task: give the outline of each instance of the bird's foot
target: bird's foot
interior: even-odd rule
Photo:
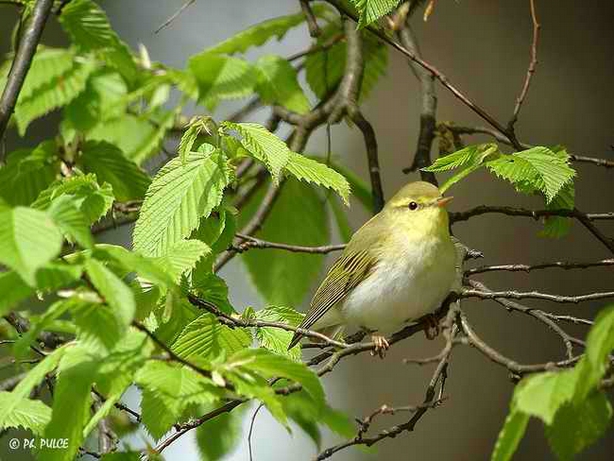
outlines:
[[[424,329],[425,335],[428,340],[432,340],[438,336],[441,332],[439,321],[435,315],[431,314],[427,314],[424,318],[425,325]]]
[[[390,346],[390,345],[385,336],[373,334],[371,335],[371,339],[375,344],[374,350],[371,353],[372,356],[378,355],[382,359],[385,357],[386,353]]]

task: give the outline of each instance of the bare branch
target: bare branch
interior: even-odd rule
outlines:
[[[195,3],[196,0],[187,0],[181,7],[162,24],[154,31],[154,35],[158,33],[172,23],[176,18],[182,14],[184,10],[185,10],[194,3]]]
[[[278,249],[293,252],[316,254],[326,254],[331,252],[343,250],[346,246],[345,244],[318,246],[303,246],[272,242],[267,241],[252,237],[241,233],[237,233],[236,236],[246,241],[233,247],[238,252],[243,252],[252,248],[259,249]]]
[[[490,299],[499,299],[503,298],[512,299],[539,299],[546,300],[558,303],[577,303],[614,297],[614,291],[610,292],[598,292],[575,296],[557,295],[543,293],[536,291],[520,292],[511,290],[505,291],[497,291],[487,292],[471,289],[465,289],[458,295],[462,298],[477,298],[485,300]]]
[[[415,154],[411,166],[407,169],[402,170],[405,173],[419,171],[421,179],[437,185],[435,174],[431,172],[422,171],[422,168],[429,166],[431,163],[430,152],[435,135],[436,121],[437,99],[434,76],[431,73],[410,59],[409,64],[420,84],[420,98],[421,102],[420,121],[420,129]],[[398,33],[399,40],[404,47],[416,55],[417,57],[422,58],[417,40],[409,22],[410,18],[408,17],[404,26]]]
[[[537,18],[535,4],[535,0],[529,0],[530,6],[531,17],[533,25],[533,31],[530,55],[530,61],[521,92],[517,99],[512,117],[508,123],[508,129],[510,132],[514,132],[514,126],[517,121],[521,107],[527,95],[533,75],[534,75],[538,61],[537,56],[539,39],[540,25]]]
[[[558,268],[566,270],[577,269],[581,269],[604,266],[614,266],[614,259],[605,259],[600,261],[590,262],[575,262],[557,261],[531,265],[525,264],[515,264],[489,265],[481,266],[465,270],[465,276],[469,276],[494,271],[505,271],[518,272],[516,271],[529,272],[535,270],[539,270],[553,268]]]
[[[2,95],[0,98],[0,139],[2,139],[10,118],[12,114],[28,72],[44,27],[53,5],[53,0],[38,0],[32,10],[32,12],[19,43],[18,48],[12,63]]]
[[[308,27],[309,33],[312,38],[317,38],[322,33],[319,27],[315,16],[311,8],[308,0],[299,0],[301,9],[305,16]]]

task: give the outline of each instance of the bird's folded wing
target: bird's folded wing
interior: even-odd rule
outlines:
[[[300,328],[309,329],[330,309],[336,304],[343,300],[359,283],[366,279],[375,265],[376,261],[371,252],[365,250],[357,252],[347,251],[333,265],[312,299],[309,311],[300,326]],[[290,344],[290,348],[299,340],[301,335],[295,334]]]

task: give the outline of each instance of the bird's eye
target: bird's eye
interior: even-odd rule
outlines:
[[[409,203],[408,208],[413,211],[417,209],[419,204],[414,201],[413,201]]]

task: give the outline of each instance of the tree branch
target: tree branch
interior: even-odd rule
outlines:
[[[604,259],[604,260],[592,262],[575,262],[557,261],[531,265],[523,264],[485,265],[465,270],[465,276],[469,276],[494,271],[508,271],[515,272],[519,271],[526,272],[551,268],[558,268],[566,270],[577,269],[581,269],[604,266],[614,266],[614,259]]]
[[[484,291],[472,289],[464,289],[459,295],[460,298],[476,298],[484,300],[492,299],[493,300],[505,298],[510,299],[539,299],[546,300],[558,303],[577,303],[614,297],[614,291],[608,292],[598,292],[575,296],[557,295],[543,293],[536,291],[520,292],[511,290],[505,291]]]
[[[430,154],[433,141],[435,137],[437,102],[437,98],[434,78],[432,74],[422,67],[410,59],[409,64],[413,72],[420,84],[420,98],[421,102],[420,121],[420,129],[415,154],[411,166],[407,169],[402,170],[405,173],[419,171],[421,179],[437,185],[437,181],[434,173],[430,172],[422,171],[422,168],[429,166],[431,162]],[[417,40],[409,22],[410,18],[407,16],[405,25],[397,34],[402,45],[418,57],[422,58]]]
[[[538,61],[537,59],[537,55],[539,39],[540,25],[537,19],[535,4],[535,0],[529,0],[530,6],[531,17],[533,25],[533,32],[531,49],[530,54],[530,61],[522,89],[520,94],[517,98],[513,114],[508,124],[508,130],[513,134],[515,124],[517,121],[521,107],[527,95],[532,78],[535,72]]]
[[[252,249],[278,249],[293,252],[313,254],[327,254],[331,252],[343,250],[346,246],[345,244],[318,246],[303,246],[272,242],[263,240],[247,235],[241,233],[237,233],[236,236],[245,241],[237,245],[233,246],[234,250],[240,253]]]
[[[35,52],[51,9],[53,5],[53,0],[38,0],[33,8],[32,12],[22,36],[10,70],[4,90],[0,99],[0,139],[4,138],[3,137],[10,118],[12,114],[28,72]]]

